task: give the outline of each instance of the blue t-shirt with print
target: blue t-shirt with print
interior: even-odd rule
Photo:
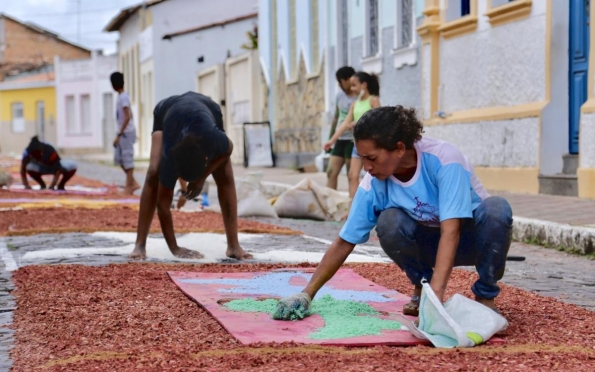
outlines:
[[[365,243],[381,212],[390,208],[401,208],[413,219],[424,225],[438,227],[442,221],[455,218],[471,218],[475,209],[489,196],[478,179],[467,159],[453,144],[425,137],[414,144],[418,162],[415,174],[408,182],[402,182],[392,176],[385,180],[378,180],[368,173],[362,181],[355,195],[348,218],[339,235],[344,240],[353,244]]]

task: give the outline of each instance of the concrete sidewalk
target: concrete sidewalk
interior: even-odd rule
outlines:
[[[526,194],[492,191],[491,195],[500,195],[506,198],[511,204],[514,215],[514,223],[513,238],[518,241],[541,245],[580,254],[595,254],[595,201],[571,197]],[[321,185],[326,185],[327,175],[321,172],[313,173],[301,173],[292,169],[280,168],[251,168],[247,169],[241,166],[234,166],[234,173],[236,177],[242,177],[252,173],[257,173],[262,176],[262,180],[294,185],[307,177]],[[112,166],[87,166],[83,165],[79,170],[80,175],[96,179],[100,178],[107,183],[123,183],[122,171]],[[149,162],[143,161],[137,161],[134,166],[139,170],[135,174],[140,183],[144,182],[144,171]],[[343,191],[348,191],[347,176],[342,173],[339,177],[338,190]],[[97,159],[85,159],[91,163],[107,165],[108,162]],[[104,176],[98,177],[98,169],[103,169]],[[111,167],[114,172],[106,172]]]
[[[504,197],[510,202],[515,217],[513,235],[515,240],[528,243],[537,244],[581,254],[595,254],[595,201],[571,197],[514,193],[498,191],[489,191],[493,195],[499,195]],[[294,170],[277,168],[247,169],[238,166],[234,168],[235,177],[241,177],[251,173],[262,173],[262,181],[270,181],[291,184],[295,184],[305,178],[309,178],[319,184],[326,185],[326,173],[300,173]],[[342,191],[348,191],[347,175],[340,175],[338,189]]]

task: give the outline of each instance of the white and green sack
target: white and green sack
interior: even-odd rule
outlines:
[[[472,347],[487,341],[495,334],[506,329],[509,325],[506,319],[491,309],[475,301],[458,294],[455,295],[442,305],[428,283],[424,281],[419,308],[419,323],[417,327],[410,321],[404,322],[412,334],[418,338],[427,339],[435,346],[444,348],[463,347]]]

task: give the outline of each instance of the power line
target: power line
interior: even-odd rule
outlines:
[[[29,17],[55,17],[73,15],[77,15],[80,13],[76,11],[72,12],[52,13],[48,13],[28,14],[25,16]],[[104,12],[117,10],[121,10],[123,8],[121,7],[117,7],[115,8],[92,9],[90,10],[82,10],[81,9],[80,14],[86,14]]]

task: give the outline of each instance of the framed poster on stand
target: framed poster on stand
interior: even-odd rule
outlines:
[[[275,165],[274,156],[272,146],[272,139],[271,126],[269,121],[262,122],[243,122],[244,140],[244,167],[274,167]]]

